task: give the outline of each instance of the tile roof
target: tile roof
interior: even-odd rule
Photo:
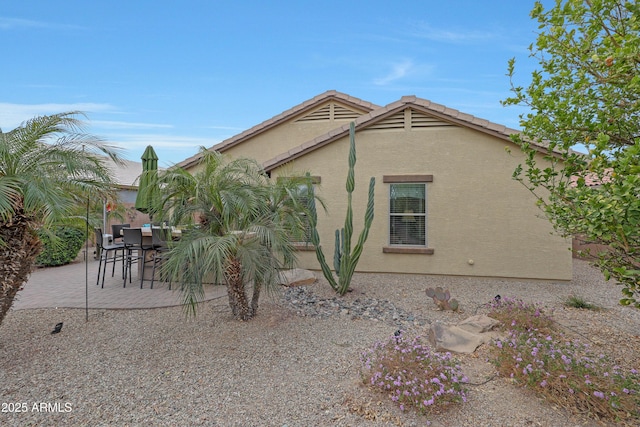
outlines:
[[[372,111],[354,120],[357,129],[362,129],[408,107],[412,107],[446,122],[480,131],[511,142],[510,135],[520,133],[520,131],[470,115],[434,102],[414,96],[403,96],[400,100]],[[349,131],[349,124],[344,125],[290,150],[270,160],[266,161],[263,165],[266,171],[270,171],[279,166],[347,135]]]
[[[222,152],[260,133],[276,126],[283,122],[312,109],[321,104],[332,100],[339,101],[340,103],[352,106],[360,110],[368,111],[372,111],[381,107],[374,104],[352,96],[333,90],[328,90],[269,119],[213,146],[208,149]],[[202,157],[199,153],[176,164],[177,167],[188,168],[197,162]]]
[[[583,175],[585,182],[586,187],[597,187],[604,183],[612,182],[613,174],[613,168],[609,168],[604,170],[604,172],[601,178],[594,172],[588,172]],[[579,175],[575,175],[570,178],[569,184],[572,188],[577,186],[577,182],[580,176]]]
[[[287,110],[259,124],[215,145],[208,149],[222,152],[284,122],[308,111],[330,100],[334,100],[361,110],[368,112],[354,120],[358,131],[408,107],[418,110],[439,120],[485,133],[510,142],[510,134],[520,134],[520,131],[477,117],[413,95],[409,96],[404,96],[399,100],[382,107],[334,90],[329,90]],[[349,131],[349,124],[345,124],[276,156],[263,164],[264,170],[269,171],[279,166],[347,135]],[[198,162],[201,157],[199,153],[176,164],[175,167],[187,168]],[[544,144],[531,142],[531,146],[547,153],[547,149]]]
[[[107,168],[111,171],[115,184],[119,187],[124,188],[138,188],[138,180],[142,172],[142,163],[134,161],[122,159],[122,164],[117,164],[107,157],[103,157],[103,162]],[[159,166],[158,170],[163,170],[165,169]]]

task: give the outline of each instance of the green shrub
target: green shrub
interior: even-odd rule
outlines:
[[[572,295],[565,300],[564,304],[565,306],[580,309],[592,310],[596,311],[600,309],[599,307],[594,304],[588,302],[581,297]]]
[[[501,320],[508,336],[496,340],[490,349],[490,358],[501,376],[530,389],[550,403],[604,422],[624,423],[624,425],[640,425],[640,374],[637,369],[624,370],[603,354],[596,353],[590,346],[568,338],[554,328],[552,319],[533,304],[527,304],[519,300],[505,298],[492,304],[490,316]]]
[[[42,231],[39,232],[39,236],[43,244],[43,250],[36,259],[36,264],[42,266],[56,266],[68,264],[73,261],[77,257],[80,250],[85,241],[85,232],[75,227],[59,226],[61,227],[55,227],[50,231],[61,240],[54,242],[49,234]]]
[[[428,345],[421,343],[420,337],[409,339],[400,331],[386,342],[378,342],[370,349],[361,353],[360,358],[362,366],[361,375],[363,382],[369,387],[386,395],[399,406],[402,411],[412,408],[425,415],[439,412],[449,405],[466,401],[468,379],[463,373],[460,366],[453,359],[451,353],[441,353],[433,351]]]

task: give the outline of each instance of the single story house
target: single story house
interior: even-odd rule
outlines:
[[[309,172],[318,184],[315,191],[325,202],[328,212],[318,211],[318,229],[325,254],[328,260],[333,258],[334,232],[343,226],[347,199],[345,187],[349,146],[349,122],[355,122],[357,159],[355,170],[356,186],[353,196],[354,218],[354,243],[362,227],[370,177],[375,177],[375,218],[357,268],[361,272],[437,274],[569,281],[572,277],[571,241],[554,234],[552,226],[535,204],[535,199],[526,188],[511,178],[516,167],[525,158],[508,136],[517,131],[414,96],[408,96],[382,107],[336,91],[327,91],[210,148],[233,158],[248,157],[256,159],[274,179],[288,174]],[[299,259],[301,268],[317,270],[319,266],[314,250],[301,250]],[[188,169],[196,167],[198,154],[176,165]]]

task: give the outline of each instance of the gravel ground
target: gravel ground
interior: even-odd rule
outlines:
[[[19,426],[41,425],[92,426],[106,425],[203,426],[337,426],[425,425],[428,418],[400,411],[382,395],[372,393],[361,384],[359,373],[359,354],[378,340],[385,340],[400,328],[412,334],[425,335],[432,321],[454,323],[483,310],[483,305],[497,295],[517,297],[555,309],[555,319],[569,330],[629,367],[640,349],[640,310],[618,306],[619,289],[601,279],[600,274],[583,261],[574,261],[574,280],[569,283],[557,283],[435,276],[355,274],[352,293],[337,299],[323,279],[310,286],[283,290],[263,299],[258,316],[250,322],[232,321],[225,297],[202,305],[196,318],[186,318],[180,307],[148,310],[93,310],[87,323],[84,310],[20,310],[10,312],[0,327],[0,425]],[[457,356],[471,382],[479,385],[470,385],[469,402],[429,418],[433,426],[596,426],[603,425],[558,409],[500,378],[491,379],[495,370],[486,360],[486,347],[471,355]],[[459,313],[438,311],[424,293],[425,287],[447,286],[464,310]],[[597,312],[564,308],[562,303],[568,295],[576,295],[605,309]],[[53,336],[49,333],[57,322],[64,322],[62,333]]]

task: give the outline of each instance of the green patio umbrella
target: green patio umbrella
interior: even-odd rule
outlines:
[[[152,215],[151,208],[153,199],[157,193],[157,182],[158,158],[152,146],[148,145],[141,157],[142,163],[142,173],[140,177],[137,196],[136,198],[135,207],[138,211]]]

